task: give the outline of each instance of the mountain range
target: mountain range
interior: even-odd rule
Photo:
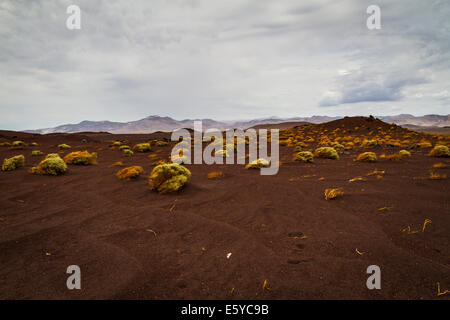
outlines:
[[[221,130],[232,129],[246,129],[252,127],[259,127],[269,124],[276,124],[288,122],[293,123],[297,122],[320,123],[327,122],[338,119],[343,117],[316,116],[308,117],[280,118],[276,117],[237,121],[217,121],[210,119],[194,119],[176,120],[170,117],[163,117],[155,115],[138,120],[127,122],[97,121],[83,121],[77,124],[66,124],[51,128],[28,130],[26,132],[45,134],[52,133],[98,132],[121,133],[150,133],[158,131],[169,132],[179,128],[193,128],[193,124],[195,120],[202,120],[203,130],[213,128]],[[388,123],[393,123],[398,125],[416,127],[439,127],[441,128],[450,126],[450,115],[435,115],[415,116],[408,114],[403,114],[394,116],[378,116],[376,117]]]

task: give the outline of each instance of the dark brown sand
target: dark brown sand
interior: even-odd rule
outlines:
[[[450,237],[449,180],[429,180],[428,176],[432,165],[438,161],[450,165],[450,160],[427,157],[428,149],[413,149],[411,158],[397,162],[381,160],[375,163],[353,162],[356,155],[365,150],[358,148],[341,155],[340,160],[316,159],[312,165],[292,161],[293,147],[280,147],[282,166],[276,176],[261,176],[258,170],[245,170],[243,165],[186,165],[192,173],[192,179],[180,193],[161,195],[148,189],[148,177],[153,166],[147,155],[155,153],[166,161],[172,147],[154,147],[150,153],[136,153],[131,157],[124,157],[119,150],[109,150],[110,140],[130,140],[129,145],[169,135],[162,133],[146,135],[113,135],[101,133],[36,135],[2,131],[0,141],[23,140],[28,143],[35,141],[40,146],[14,150],[0,146],[0,159],[19,154],[26,156],[26,167],[10,172],[0,172],[0,299],[449,299],[450,294],[437,296],[437,282],[441,287],[441,292],[450,289]],[[45,156],[31,157],[31,150],[38,149],[46,154],[58,152],[56,145],[61,143],[72,145],[71,151],[85,150],[98,152],[98,166],[69,166],[67,174],[57,177],[33,175],[27,171]],[[144,167],[144,174],[135,181],[121,182],[113,174],[120,168],[109,166],[116,161]],[[68,290],[66,268],[73,264],[81,266],[82,290]],[[381,290],[367,290],[368,265],[378,265],[381,269]],[[361,118],[348,118],[315,127],[322,129],[371,125]],[[324,188],[343,187],[344,197],[328,201],[324,199]],[[215,180],[207,179],[207,173],[222,170],[225,177]],[[375,169],[386,170],[381,179],[365,175]],[[399,148],[375,147],[376,154],[395,152]],[[348,182],[356,176],[364,176],[368,181]],[[433,221],[421,232],[425,218]],[[450,175],[448,167],[434,171]],[[261,290],[265,279],[269,289]],[[401,232],[409,226],[413,233]],[[397,132],[400,136],[404,129],[398,128]],[[384,206],[391,210],[379,211]]]

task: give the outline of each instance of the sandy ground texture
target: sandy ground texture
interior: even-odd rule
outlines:
[[[430,148],[411,149],[412,157],[397,162],[380,159],[374,163],[355,162],[355,156],[364,151],[374,151],[377,155],[394,153],[403,148],[383,145],[368,149],[358,147],[342,152],[339,160],[315,159],[314,163],[293,162],[294,146],[280,146],[282,165],[277,176],[261,176],[258,170],[246,170],[243,165],[185,165],[192,173],[191,181],[178,193],[161,195],[149,189],[148,177],[157,160],[167,160],[172,146],[152,147],[152,152],[125,157],[117,148],[111,149],[111,140],[121,140],[130,145],[154,139],[169,138],[167,132],[144,135],[114,135],[102,133],[35,135],[1,130],[0,142],[21,141],[40,144],[14,150],[0,146],[0,160],[22,153],[26,159],[26,166],[10,172],[0,172],[0,299],[442,299],[450,299],[450,294],[438,294],[450,289],[450,240],[449,179],[429,180],[430,169],[449,176],[450,159],[427,157]],[[318,135],[347,130],[347,134],[368,137],[380,128],[399,140],[409,132],[402,128],[363,118],[346,118],[326,124],[308,126],[306,135],[317,138],[304,149],[315,150]],[[71,146],[64,154],[81,149],[98,152],[98,164],[89,166],[69,165],[67,173],[56,177],[31,174],[29,170],[43,159],[45,154],[58,152],[60,142]],[[134,181],[121,181],[114,175],[119,168],[110,165],[121,160],[125,166],[141,165],[145,172]],[[81,290],[68,290],[66,269],[70,264],[81,267]],[[368,265],[378,265],[381,269],[381,290],[367,290]],[[343,189],[344,195],[334,200],[324,200],[324,190],[331,187]],[[209,171],[223,171],[223,178],[207,179]],[[434,145],[439,137],[419,134]],[[445,163],[448,168],[432,169],[433,163]],[[44,156],[31,156],[31,150],[42,150]],[[376,169],[385,173],[377,175],[366,175]],[[432,220],[423,230],[424,219]],[[362,181],[348,181],[360,175]]]

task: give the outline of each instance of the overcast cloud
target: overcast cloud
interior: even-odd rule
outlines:
[[[176,118],[212,118],[218,120],[245,119],[272,116],[286,117],[320,115],[390,115],[404,113],[419,115],[434,113],[449,114],[450,107],[450,2],[446,0],[373,1],[355,0],[308,1],[214,0],[131,1],[95,0],[65,1],[44,0],[40,1],[0,0],[0,128],[17,130],[48,127],[87,120],[131,121],[155,114]],[[66,25],[66,7],[76,3],[81,9],[81,30],[67,30]],[[381,30],[367,30],[366,25],[366,9],[371,3],[381,7]]]

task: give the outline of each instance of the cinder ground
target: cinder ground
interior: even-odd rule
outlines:
[[[131,157],[124,157],[119,150],[109,150],[110,140],[127,140],[132,144],[170,135],[161,133],[147,135],[69,134],[35,135],[2,131],[0,141],[38,142],[39,146],[15,150],[0,146],[0,159],[18,154],[25,154],[27,167],[11,172],[0,172],[0,299],[332,299],[449,299],[450,294],[437,296],[437,282],[441,287],[441,292],[450,289],[450,235],[449,180],[429,180],[429,171],[434,163],[443,162],[450,166],[450,160],[426,157],[430,149],[414,149],[411,158],[396,162],[380,160],[373,164],[352,161],[363,149],[356,148],[341,155],[339,160],[317,159],[312,165],[292,161],[293,147],[280,146],[282,165],[276,176],[261,176],[258,170],[245,170],[243,165],[186,165],[192,173],[192,179],[180,193],[161,195],[150,190],[147,179],[153,166],[148,154],[156,153],[159,159],[167,160],[172,146],[154,147],[151,153],[136,153]],[[33,175],[27,171],[44,157],[31,157],[31,150],[40,149],[44,154],[57,152],[60,142],[73,146],[69,151],[86,150],[98,152],[98,166],[70,166],[66,175],[55,177]],[[348,118],[315,127],[319,131],[362,126],[361,136],[367,135],[371,128],[381,126],[387,129],[390,125],[368,122],[362,118]],[[144,174],[135,181],[121,182],[113,175],[119,168],[109,166],[116,161],[144,167]],[[73,264],[80,265],[82,274],[82,291],[66,289],[66,267]],[[382,274],[382,290],[366,289],[366,267],[374,264],[380,266]],[[324,200],[324,188],[341,187],[345,193],[343,197],[328,201]],[[380,154],[397,152],[399,148],[380,146],[370,150]],[[207,179],[207,173],[222,170],[225,177],[215,180]],[[386,171],[381,178],[366,175],[375,169]],[[406,132],[397,127],[392,134],[400,136]],[[348,182],[356,176],[364,177],[366,181]],[[448,167],[434,171],[449,175]],[[424,219],[432,220],[422,233]],[[261,290],[265,279],[269,289]],[[434,144],[437,137],[426,137]],[[301,237],[293,237],[291,233],[301,233]],[[379,211],[383,206],[391,209]],[[315,142],[308,147],[314,150]]]

